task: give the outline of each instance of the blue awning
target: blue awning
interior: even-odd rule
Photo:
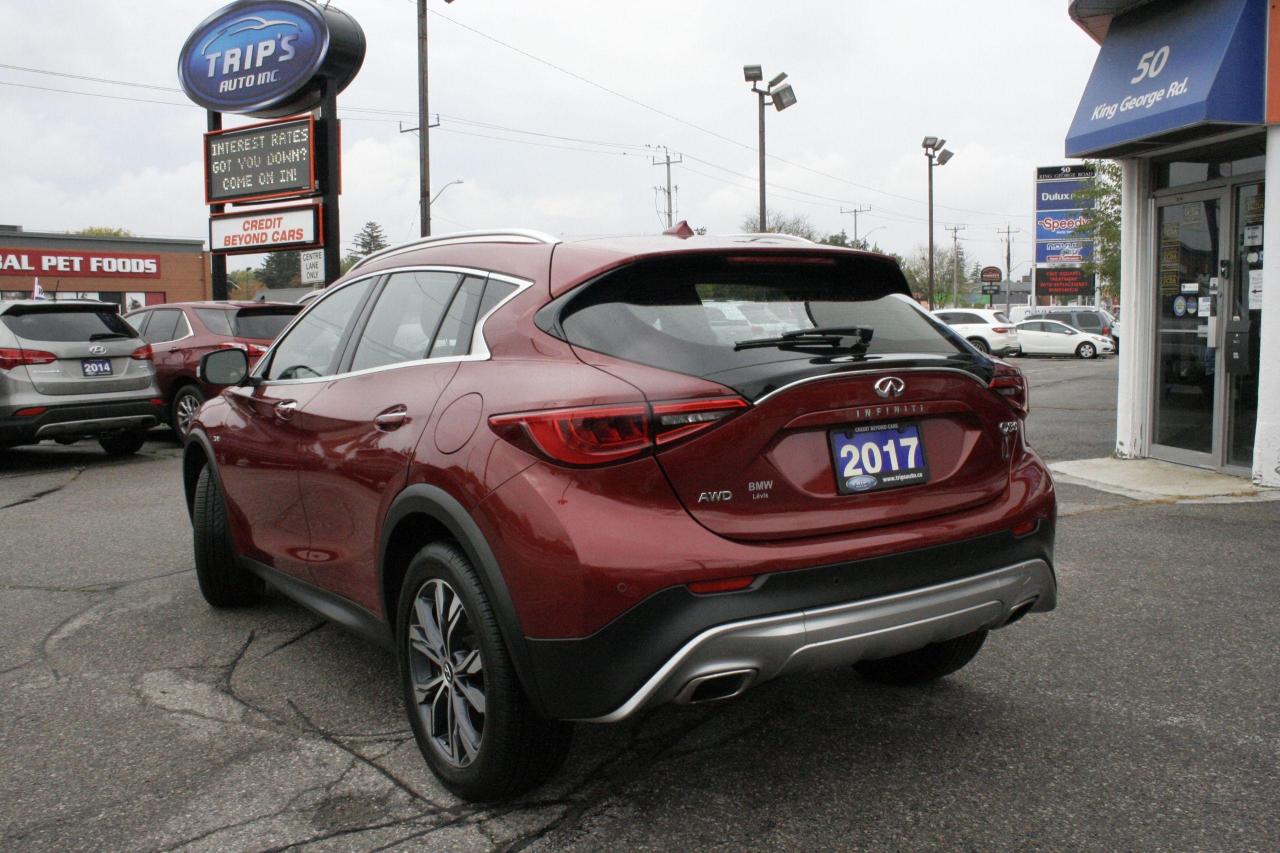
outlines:
[[[1073,157],[1124,154],[1126,146],[1201,125],[1262,124],[1264,115],[1266,0],[1180,0],[1144,5],[1113,20],[1066,138],[1066,155]]]

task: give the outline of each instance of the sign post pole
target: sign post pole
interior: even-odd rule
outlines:
[[[227,300],[229,296],[226,256],[212,251],[211,245],[211,299],[216,300]],[[207,128],[211,133],[222,129],[222,116],[218,111],[207,110]],[[210,206],[210,213],[222,213],[225,209],[225,205],[219,204],[214,204]]]
[[[324,93],[321,105],[318,135],[321,141],[318,152],[320,171],[323,180],[322,211],[322,231],[324,255],[324,285],[330,284],[341,276],[341,246],[339,237],[340,151],[340,133],[336,102],[337,88],[330,79],[323,82]]]

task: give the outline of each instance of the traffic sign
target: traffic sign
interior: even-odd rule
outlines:
[[[316,284],[324,282],[324,249],[318,249],[300,252],[301,266],[301,283],[306,284]]]

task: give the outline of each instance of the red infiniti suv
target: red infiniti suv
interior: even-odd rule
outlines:
[[[196,374],[200,359],[211,350],[233,347],[245,350],[252,362],[262,355],[275,337],[303,307],[293,303],[203,301],[199,302],[173,303],[150,307],[130,313],[125,318],[152,347],[157,378],[170,425],[180,438],[185,437],[195,413],[206,398],[217,394],[221,389],[200,383]]]
[[[902,272],[888,257],[778,236],[613,238],[572,241],[522,231],[442,236],[379,252],[358,264],[291,324],[251,371],[241,350],[205,355],[200,375],[227,390],[198,411],[185,447],[184,474],[200,589],[212,606],[249,605],[270,585],[327,617],[394,648],[410,723],[426,761],[449,789],[471,800],[512,796],[549,776],[566,755],[571,720],[618,721],[661,703],[719,701],[788,672],[845,665],[876,681],[905,685],[945,676],[972,660],[989,632],[1055,606],[1055,492],[1049,472],[1023,438],[1028,388],[1019,370],[982,354],[911,300]]]

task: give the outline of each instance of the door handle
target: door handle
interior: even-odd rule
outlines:
[[[375,416],[374,421],[375,425],[379,430],[386,431],[393,431],[408,422],[409,418],[405,405],[398,405],[386,410]]]
[[[276,417],[280,420],[285,421],[290,420],[297,408],[297,402],[293,400],[286,400],[278,403],[274,409]]]

